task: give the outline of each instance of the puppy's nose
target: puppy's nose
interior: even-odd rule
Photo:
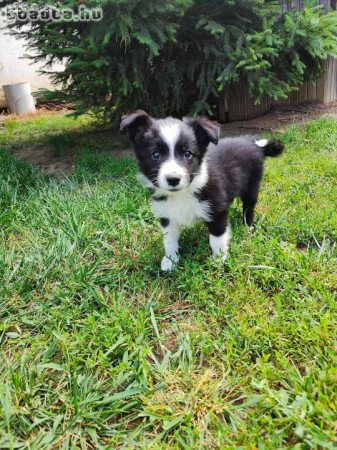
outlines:
[[[176,177],[172,177],[168,176],[166,178],[169,185],[174,187],[178,185],[180,181],[180,178]]]

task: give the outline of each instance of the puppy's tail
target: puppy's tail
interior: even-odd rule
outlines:
[[[274,157],[279,155],[283,152],[284,148],[284,145],[280,141],[272,139],[268,140],[269,139],[261,139],[259,140],[255,140],[255,144],[262,149],[263,153],[265,157]]]

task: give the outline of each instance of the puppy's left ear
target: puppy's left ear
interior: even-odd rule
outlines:
[[[210,142],[217,144],[220,136],[220,130],[221,128],[219,123],[210,120],[206,117],[198,117],[194,118],[186,117],[182,119],[186,124],[193,128],[198,144],[203,147],[207,147]]]

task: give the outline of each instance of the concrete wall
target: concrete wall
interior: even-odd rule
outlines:
[[[5,29],[0,28],[0,107],[5,105],[5,101],[2,86],[8,84],[23,82],[30,82],[33,92],[41,88],[52,88],[51,79],[46,75],[42,75],[38,73],[38,70],[42,68],[43,64],[34,64],[27,58],[21,59],[24,54],[32,54],[25,47],[25,41],[8,35]],[[52,66],[52,70],[62,71],[64,67],[60,64]],[[0,23],[0,27],[5,24]]]

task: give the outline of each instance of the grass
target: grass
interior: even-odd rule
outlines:
[[[36,118],[29,117],[22,120],[12,119],[8,119],[3,126],[5,130],[1,133],[0,127],[0,142],[9,150],[14,151],[21,150],[26,147],[39,147],[43,149],[51,149],[54,156],[59,156],[66,155],[74,150],[84,149],[92,151],[107,151],[123,149],[129,145],[126,137],[121,135],[111,137],[111,132],[108,128],[101,126],[89,116],[82,116],[75,118],[69,115],[42,115]]]
[[[200,224],[182,234],[182,259],[179,269],[163,276],[158,270],[163,252],[160,230],[150,211],[146,192],[135,182],[136,164],[130,159],[116,159],[90,149],[95,136],[89,133],[73,141],[77,157],[74,174],[59,182],[44,176],[26,163],[15,160],[7,150],[31,141],[43,143],[53,126],[64,134],[76,132],[71,118],[50,117],[28,122],[8,122],[0,137],[0,340],[0,448],[70,448],[97,449],[121,447],[134,448],[229,448],[267,449],[286,448],[335,448],[337,444],[337,251],[336,247],[337,229],[337,123],[332,119],[323,119],[307,124],[304,128],[291,127],[281,136],[288,149],[283,157],[268,161],[258,208],[256,233],[250,234],[240,222],[240,203],[235,204],[231,212],[233,234],[230,257],[223,267],[210,258],[206,229]],[[78,124],[77,133],[91,124]]]

